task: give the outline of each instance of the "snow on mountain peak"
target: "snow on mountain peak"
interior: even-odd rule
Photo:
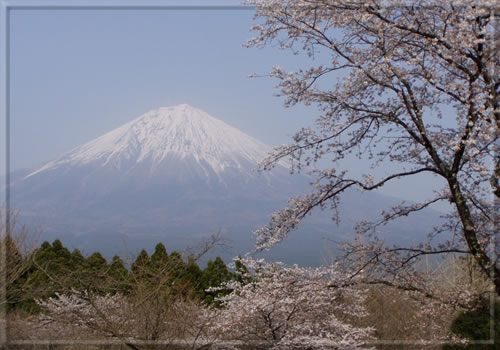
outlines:
[[[148,112],[137,118],[63,155],[27,176],[30,177],[42,171],[64,165],[77,166],[97,162],[102,166],[112,166],[119,169],[126,165],[128,167],[143,164],[149,166],[152,173],[160,163],[173,158],[183,160],[189,159],[193,160],[207,172],[212,171],[219,176],[226,168],[248,168],[251,163],[255,167],[266,155],[270,151],[270,147],[220,120],[211,116],[202,110],[185,104],[175,106],[159,108]]]

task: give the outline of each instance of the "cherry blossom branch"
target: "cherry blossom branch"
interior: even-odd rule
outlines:
[[[303,50],[312,58],[316,52],[331,54],[326,65],[291,73],[279,68],[274,77],[280,79],[279,86],[288,106],[301,102],[306,105],[317,104],[321,111],[316,128],[302,129],[296,134],[292,145],[279,147],[264,163],[267,169],[284,157],[290,157],[294,168],[300,169],[326,156],[338,163],[358,149],[357,158],[370,160],[375,168],[386,160],[397,163],[404,170],[410,163],[416,173],[433,172],[446,182],[441,199],[448,199],[454,206],[454,216],[449,225],[454,241],[472,254],[484,273],[496,285],[496,291],[500,295],[500,269],[497,256],[488,248],[496,233],[492,219],[495,205],[490,197],[500,198],[498,143],[500,124],[498,59],[499,55],[497,25],[500,13],[494,0],[473,0],[456,4],[441,0],[410,3],[399,0],[390,0],[383,3],[334,0],[254,0],[258,18],[264,19],[264,23],[254,27],[259,35],[248,43],[252,46],[261,46],[276,39],[282,49]],[[290,200],[290,206],[273,215],[269,225],[259,231],[258,249],[277,243],[298,226],[302,218],[315,207],[337,209],[341,192],[353,186],[365,190],[372,190],[397,177],[400,170],[377,183],[348,179],[345,172],[335,169],[316,170],[315,193]],[[431,200],[415,206],[396,208],[379,222],[384,223],[428,205]],[[333,71],[342,71],[347,74],[336,76],[333,88],[329,79]],[[387,147],[380,152],[373,149],[382,143]],[[390,265],[392,261],[379,261],[380,266]],[[397,140],[390,145],[388,138]]]

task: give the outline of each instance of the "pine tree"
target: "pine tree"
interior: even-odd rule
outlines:
[[[145,279],[149,277],[151,272],[150,267],[151,269],[151,264],[149,256],[145,249],[142,249],[141,251],[134,262],[131,267],[131,271],[134,278],[134,279],[139,280]]]
[[[127,294],[130,292],[129,277],[129,271],[125,267],[122,259],[118,255],[114,255],[108,270],[109,286],[111,294],[118,292],[118,293]]]
[[[210,287],[219,287],[224,284],[228,282],[234,278],[234,274],[229,271],[226,265],[218,255],[214,261],[210,260],[208,261],[207,266],[203,271],[201,279],[201,285],[204,292],[204,302],[208,304],[212,304],[216,298],[230,293],[230,290],[207,291]]]
[[[77,271],[75,275],[76,282],[82,283],[82,290],[88,290],[100,291],[105,294],[106,290],[106,281],[108,277],[107,275],[109,266],[105,258],[99,252],[95,252],[86,259],[85,265],[83,270]]]
[[[155,248],[155,250],[151,257],[151,266],[153,270],[157,270],[166,267],[168,263],[169,257],[165,247],[162,243],[158,243]]]
[[[92,272],[99,273],[103,272],[107,270],[108,264],[105,258],[99,252],[95,252],[87,258],[87,266]]]
[[[1,271],[5,273],[5,278],[6,298],[7,308],[10,309],[14,307],[24,299],[24,292],[22,286],[23,277],[26,273],[27,264],[26,263],[27,258],[24,258],[15,241],[9,236],[0,241],[0,244],[4,246],[2,252],[6,254],[3,260],[4,265],[1,266]]]
[[[71,254],[70,261],[70,266],[75,269],[81,269],[83,265],[84,267],[85,262],[85,258],[79,249],[74,249]]]
[[[32,253],[31,262],[24,275],[21,282],[25,297],[22,303],[16,306],[30,312],[38,313],[40,309],[34,300],[39,299],[46,299],[55,295],[56,292],[65,292],[75,287],[75,271],[72,265],[77,254],[72,255],[68,249],[64,247],[61,241],[57,239],[51,245],[48,241],[43,242],[41,246]]]

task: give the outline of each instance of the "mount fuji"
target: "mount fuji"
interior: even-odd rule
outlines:
[[[60,238],[69,245],[87,252],[95,250],[111,254],[128,249],[150,247],[162,240],[169,250],[181,249],[217,232],[230,240],[226,258],[251,250],[253,246],[252,231],[266,224],[271,213],[283,207],[289,197],[308,191],[308,178],[304,176],[291,176],[287,163],[281,162],[270,172],[261,173],[254,170],[272,148],[196,108],[185,104],[149,111],[136,119],[62,155],[10,184],[12,207],[19,210],[21,221],[41,232],[42,239]],[[324,215],[317,216],[306,223],[296,237],[275,250],[274,257],[294,263],[318,264],[321,260],[319,250],[324,244],[323,237],[335,240],[346,236],[351,230],[358,212],[374,217],[381,203],[390,204],[396,200],[372,194],[369,200],[352,201],[344,211],[349,219],[340,228]],[[426,222],[432,222],[427,215]]]
[[[28,175],[25,179],[41,174],[48,174],[55,171],[59,172],[63,169],[76,169],[89,166],[108,172],[127,176],[138,175],[148,178],[158,176],[167,177],[169,181],[184,183],[194,180],[210,184],[218,183],[223,184],[232,176],[244,181],[248,181],[254,178],[253,170],[270,149],[270,147],[200,110],[185,104],[177,106],[153,110],[128,123],[69,152]]]
[[[281,163],[271,172],[259,173],[254,169],[272,148],[199,109],[185,104],[150,111],[135,119],[85,144],[75,148],[12,183],[11,188],[11,206],[19,210],[21,219],[39,231],[43,239],[60,238],[81,249],[113,251],[129,246],[153,243],[162,240],[173,249],[181,249],[208,235],[219,232],[228,239],[234,254],[252,249],[253,239],[251,232],[266,223],[270,214],[285,204],[288,197],[305,190],[307,182],[306,177],[291,177],[286,163]]]

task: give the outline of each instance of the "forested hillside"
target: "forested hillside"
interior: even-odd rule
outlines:
[[[202,269],[192,257],[185,258],[178,251],[167,252],[164,244],[158,243],[150,257],[143,248],[133,261],[124,261],[122,257],[116,255],[108,262],[99,251],[85,256],[77,249],[71,251],[62,244],[59,239],[51,243],[45,242],[28,256],[23,257],[13,242],[7,246],[13,250],[10,254],[16,258],[16,264],[24,267],[24,271],[16,278],[9,290],[9,299],[8,308],[23,310],[29,313],[36,313],[41,310],[38,301],[70,292],[91,292],[97,294],[116,294],[133,295],[141,288],[145,289],[166,288],[172,297],[191,297],[207,304],[211,304],[218,293],[206,291],[212,287],[216,287],[235,278],[236,274],[230,271],[220,257],[208,261],[207,266]]]
[[[249,345],[277,349],[300,348],[305,344],[313,348],[326,348],[339,342],[352,349],[378,344],[377,348],[386,348],[376,341],[396,339],[428,345],[428,338],[442,343],[453,342],[466,343],[471,340],[484,338],[490,329],[498,326],[489,319],[489,306],[484,299],[465,300],[459,305],[449,304],[444,298],[453,294],[456,285],[468,286],[469,290],[484,290],[488,285],[471,259],[459,258],[440,272],[442,280],[434,288],[436,295],[429,299],[416,292],[404,291],[397,288],[363,285],[362,276],[349,277],[345,268],[337,264],[315,268],[293,266],[240,256],[228,267],[219,256],[201,268],[196,261],[202,255],[184,255],[176,251],[168,252],[163,243],[158,243],[150,255],[144,248],[132,260],[115,255],[109,262],[98,251],[86,256],[76,248],[72,252],[58,240],[43,243],[35,249],[24,252],[19,241],[9,238],[1,241],[6,255],[6,280],[7,284],[6,307],[10,341],[36,344],[40,342],[83,341],[93,339],[104,344],[119,343],[133,349],[149,349],[152,344],[193,348],[201,348],[224,344],[239,348]],[[465,268],[469,271],[467,277],[458,273]],[[462,348],[455,344],[446,348]]]

